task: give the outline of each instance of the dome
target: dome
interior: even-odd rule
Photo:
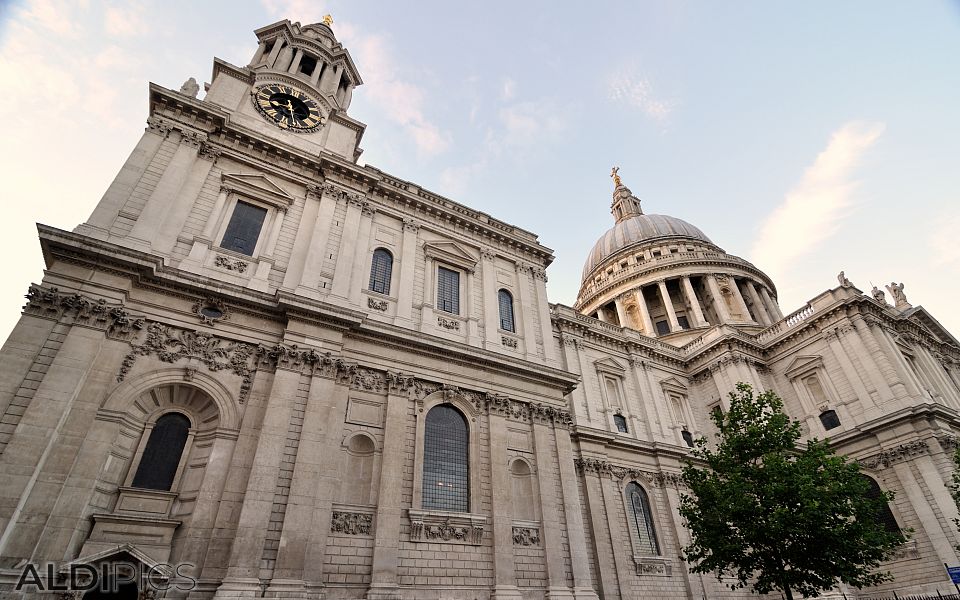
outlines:
[[[709,244],[713,242],[698,228],[678,218],[665,215],[647,214],[636,214],[620,221],[605,233],[596,243],[588,256],[583,269],[583,280],[587,279],[596,267],[609,257],[628,247],[662,238],[678,237],[698,240]]]

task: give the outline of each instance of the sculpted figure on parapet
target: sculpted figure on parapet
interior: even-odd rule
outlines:
[[[887,304],[884,292],[874,285],[871,292],[873,298],[880,303]]]
[[[903,291],[904,287],[903,283],[890,282],[892,283],[885,287],[890,293],[894,301],[895,307],[899,309],[902,308],[908,308],[911,306],[908,301]]]

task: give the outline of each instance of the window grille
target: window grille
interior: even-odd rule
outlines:
[[[220,245],[222,248],[235,251],[249,256],[253,254],[268,210],[238,200]]]
[[[498,297],[500,321],[500,328],[506,331],[515,332],[515,326],[513,302],[513,298],[509,291],[502,289],[498,291]]]
[[[149,437],[131,487],[167,491],[171,489],[189,432],[190,422],[184,415],[177,413],[167,413],[158,419]]]
[[[460,272],[442,267],[438,267],[437,278],[438,278],[437,291],[437,308],[442,311],[453,314],[459,314],[459,280]]]
[[[625,492],[627,507],[628,519],[636,551],[642,556],[659,556],[660,552],[648,497],[644,489],[634,482],[630,482],[626,487]]]
[[[623,415],[615,414],[614,417],[614,422],[616,426],[618,432],[624,433],[628,433],[628,428],[626,419]]]
[[[391,282],[393,257],[390,252],[382,248],[378,248],[373,253],[370,277],[369,288],[372,291],[384,294],[389,295]]]
[[[466,419],[457,409],[445,404],[436,406],[428,412],[425,423],[422,495],[423,509],[462,512],[469,512],[469,439]]]

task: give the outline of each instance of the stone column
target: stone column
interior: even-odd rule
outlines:
[[[572,444],[568,430],[554,426],[554,433],[557,459],[559,463],[559,478],[564,507],[565,523],[569,548],[574,588],[573,595],[576,600],[597,600],[598,596],[589,583],[588,555],[577,481]]]
[[[201,190],[214,164],[219,150],[211,150],[204,141],[198,147],[198,157],[202,160],[195,160],[190,170],[176,194],[171,198],[152,244],[152,248],[165,256],[171,253],[195,204]]]
[[[481,272],[483,291],[483,316],[486,348],[491,349],[497,349],[502,348],[498,333],[500,321],[498,297],[499,287],[496,276],[496,255],[492,250],[484,248],[481,252]],[[514,329],[516,329],[516,314],[523,311],[523,306],[518,303],[514,307]]]
[[[290,424],[290,415],[295,402],[300,380],[300,372],[277,368],[269,397],[264,400],[266,407],[238,521],[236,533],[231,549],[227,574],[216,593],[216,598],[237,597],[255,598],[260,596],[260,565],[273,504],[277,488],[277,481]]]
[[[634,291],[636,298],[637,307],[639,312],[644,332],[648,337],[656,337],[657,333],[650,316],[644,295],[641,287]]]
[[[346,299],[349,295],[353,263],[356,259],[356,248],[362,210],[366,203],[358,196],[353,196],[348,199],[347,211],[344,223],[331,290],[331,294]]]
[[[601,517],[602,511],[606,510],[601,489],[604,484],[604,476],[600,472],[590,469],[585,469],[583,474],[584,478],[585,498],[588,503],[595,547],[601,544],[605,544],[607,540],[613,543],[609,529],[609,522],[604,521]],[[597,580],[602,598],[612,598],[620,594],[614,557],[623,552],[623,548],[613,548],[613,557],[605,553],[597,553]]]
[[[349,86],[343,91],[343,96],[341,102],[341,106],[342,110],[346,110],[349,106],[351,102],[352,98],[353,86]]]
[[[675,332],[681,330],[675,311],[672,300],[670,297],[665,280],[662,279],[657,281],[657,284],[659,292],[667,313],[671,332]]]
[[[950,401],[956,407],[960,398],[958,398],[957,392],[944,368],[940,363],[930,352],[927,348],[922,346],[916,348],[917,358],[925,365],[930,377],[937,388],[937,392],[945,399]]]
[[[532,284],[530,277],[531,271],[531,266],[517,262],[515,266],[518,280],[518,294],[517,303],[521,310],[523,331],[523,345],[525,354],[528,360],[537,360],[537,354],[534,319],[533,315],[535,308],[532,304],[533,300],[531,292]]]
[[[549,468],[557,458],[552,454],[556,444],[551,440],[550,425],[534,419],[533,428],[538,487],[540,491],[541,525],[541,534],[547,578],[547,597],[562,596],[568,593],[564,568],[563,543],[561,533],[561,524],[554,495],[544,491],[555,489],[555,483],[550,474],[553,469]]]
[[[197,137],[181,133],[179,145],[144,206],[128,236],[141,250],[149,251],[152,243],[156,240],[161,224],[166,217],[171,204],[175,202],[181,189],[188,178],[193,165],[197,158],[197,151],[200,141]]]
[[[369,273],[365,273],[364,269],[368,264],[369,249],[375,209],[367,203],[362,207],[362,211],[359,229],[354,245],[354,255],[352,259],[353,265],[348,295],[352,304],[359,305],[361,292],[369,283]],[[344,258],[338,257],[338,262]]]
[[[433,331],[436,326],[436,321],[434,318],[434,311],[437,295],[435,280],[436,276],[436,267],[434,259],[427,255],[424,276],[423,301],[421,311],[421,331]]]
[[[618,296],[615,300],[615,305],[620,327],[629,327],[630,325],[626,309],[625,308],[624,302],[621,296]]]
[[[400,261],[400,268],[399,285],[397,293],[397,320],[408,325],[412,325],[413,288],[415,272],[416,252],[419,225],[411,219],[404,219],[402,243]]]
[[[336,194],[331,189],[323,190],[318,187],[310,187],[307,192],[306,201],[294,250],[291,257],[304,256],[302,269],[297,269],[292,263],[289,267],[283,286],[288,288],[292,282],[298,294],[317,294],[322,272],[323,263],[325,258],[335,210],[339,201]],[[294,281],[290,282],[291,276],[296,277]]]
[[[535,302],[539,318],[545,361],[556,367],[559,363],[559,358],[557,354],[557,349],[553,343],[553,332],[549,304],[546,287],[547,278],[545,268],[536,265],[532,270],[533,282],[536,295]]]
[[[293,53],[293,48],[285,43],[273,67],[276,71],[284,71],[288,69]]]
[[[691,308],[691,311],[694,318],[694,327],[700,327],[709,325],[703,314],[702,309],[691,282],[689,276],[683,276],[681,279],[681,288],[684,293]]]
[[[630,535],[625,523],[619,518],[618,503],[622,505],[624,501],[623,490],[620,481],[610,478],[600,477],[600,500],[604,503],[607,520],[607,527],[613,548],[613,560],[618,587],[621,597],[629,597],[629,590],[631,590],[630,571],[636,568],[632,560],[632,553],[622,551],[631,547],[631,540],[622,534]]]
[[[721,324],[731,321],[731,316],[724,300],[718,283],[716,278],[712,273],[705,276],[711,296],[713,297],[714,309],[720,319]]]
[[[326,65],[322,58],[318,58],[317,63],[311,76],[311,84],[316,87],[318,84],[320,76]]]
[[[851,320],[867,350],[877,363],[886,384],[895,398],[902,399],[908,395],[907,391],[888,355],[880,346],[871,328],[864,319],[859,316],[853,316]]]
[[[262,59],[266,49],[266,41],[260,41],[258,48],[254,56],[248,65],[252,67],[258,64],[258,62]]]
[[[774,322],[768,315],[765,307],[754,286],[753,282],[747,280],[745,283],[746,288],[758,320],[763,325],[768,326]]]
[[[603,306],[600,306],[597,310],[597,318],[602,322],[607,322],[607,320],[606,315],[605,315]]]
[[[281,49],[286,45],[282,39],[276,39],[269,55],[266,62],[267,66],[272,68],[276,66],[276,62],[278,58]]]
[[[915,478],[909,464],[905,462],[901,462],[892,466],[901,484],[903,494],[907,496],[912,507],[916,512],[920,527],[926,534],[937,556],[938,562],[954,565],[957,561],[957,553],[951,540],[947,536],[946,530],[951,528],[939,520],[930,502],[928,502],[921,483]],[[943,486],[942,478],[938,485]]]
[[[663,494],[667,501],[667,507],[670,519],[670,531],[675,532],[678,545],[681,548],[689,544],[690,540],[689,530],[683,525],[683,521],[679,514],[680,500],[680,494],[678,489],[666,481],[662,483]],[[702,579],[691,573],[681,559],[679,570],[683,573],[691,598],[705,598]],[[666,554],[663,548],[661,548],[662,554]],[[662,540],[664,534],[660,534]]]
[[[217,225],[221,222],[222,214],[224,208],[228,197],[229,191],[227,187],[221,187],[216,201],[203,230],[200,236],[206,241],[213,243],[213,237],[217,231]]]
[[[508,438],[506,418],[492,410],[489,415],[489,446],[491,470],[492,515],[494,590],[491,598],[495,600],[520,600],[522,595],[518,592],[514,560],[512,525],[513,521],[512,500],[512,484],[508,464],[507,446]]]
[[[751,315],[737,283],[736,279],[732,276],[728,277],[730,282],[729,287],[742,314],[745,321],[751,322],[755,322]]]
[[[281,207],[275,210],[273,221],[271,225],[271,229],[262,255],[265,258],[273,258],[278,240],[287,212],[287,207]]]
[[[382,458],[380,470],[379,494],[375,521],[374,548],[370,586],[366,596],[367,600],[399,600],[401,596],[398,590],[399,544],[403,507],[401,478],[403,474],[403,463],[406,452],[404,445],[407,425],[409,420],[408,411],[410,403],[409,392],[403,391],[398,387],[391,387],[387,399]]]
[[[302,50],[298,48],[295,48],[293,57],[289,68],[287,73],[295,74],[299,66],[303,56]]]
[[[886,402],[894,399],[893,393],[880,372],[880,366],[875,360],[874,356],[863,343],[856,328],[850,325],[844,324],[837,328],[840,335],[841,344],[846,343],[849,347],[848,355],[856,358],[860,363],[863,371],[876,391],[879,402]]]
[[[836,360],[840,365],[843,372],[865,410],[871,408],[864,403],[869,402],[874,405],[873,400],[862,379],[858,371],[850,360],[846,352],[842,346],[835,331],[828,331],[824,332],[823,336]]]
[[[340,78],[340,74],[343,68],[343,64],[334,64],[325,69],[320,81],[320,87],[324,92],[331,93],[336,91]]]
[[[763,299],[768,310],[768,312],[775,321],[779,321],[784,317],[777,303],[772,298],[765,287],[761,286],[760,289],[760,295]]]
[[[908,395],[915,398],[923,395],[921,384],[910,366],[897,346],[888,336],[884,328],[874,320],[870,325],[876,339],[880,346],[890,358],[896,368]]]
[[[146,130],[127,160],[93,211],[86,223],[80,227],[84,229],[93,229],[88,233],[104,240],[108,235],[123,206],[129,199],[147,168],[152,162],[165,139],[169,130],[164,121],[158,118],[152,118]]]
[[[476,277],[475,270],[471,269],[465,272],[464,293],[465,297],[461,299],[461,309],[462,315],[465,319],[465,326],[466,340],[468,344],[475,345],[479,345],[479,309],[475,304],[475,298],[474,289]]]

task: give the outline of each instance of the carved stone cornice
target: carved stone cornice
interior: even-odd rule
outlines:
[[[885,469],[894,464],[923,453],[927,453],[930,449],[926,440],[915,440],[889,449],[885,449],[878,453],[868,457],[858,460],[859,465],[866,469],[875,471]]]
[[[608,476],[616,481],[632,480],[641,481],[662,487],[669,486],[676,488],[683,486],[682,477],[679,473],[659,471],[651,471],[615,465],[602,459],[586,458],[579,458],[574,460],[576,468],[583,473],[591,473],[600,476]]]
[[[62,294],[57,287],[46,287],[31,285],[26,295],[27,303],[23,308],[25,314],[61,321],[68,320],[70,324],[87,326],[102,330],[112,339],[128,340],[144,327],[146,322],[144,317],[131,315],[122,305],[108,302],[105,298],[94,299],[80,294]]]

